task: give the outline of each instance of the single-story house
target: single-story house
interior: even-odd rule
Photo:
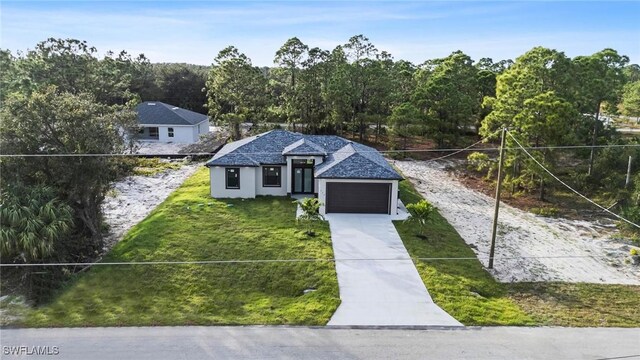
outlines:
[[[210,169],[210,182],[211,196],[217,198],[253,198],[258,195],[271,195],[282,196],[304,194],[317,196],[323,205],[320,210],[321,214],[332,213],[368,213],[397,214],[398,204],[398,182],[403,179],[389,164],[378,151],[373,148],[334,135],[308,135],[282,130],[274,130],[227,144],[206,164]]]
[[[139,129],[137,140],[154,141],[169,143],[194,143],[198,141],[201,134],[205,134],[209,132],[209,120],[208,116],[192,111],[156,101],[147,101],[139,104],[136,109],[138,115]]]

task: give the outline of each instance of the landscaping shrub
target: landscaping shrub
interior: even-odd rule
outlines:
[[[420,229],[419,236],[425,238],[424,233],[426,229],[428,222],[430,222],[436,209],[433,205],[426,200],[422,199],[416,203],[412,203],[405,206],[411,215],[411,217],[407,219],[407,221],[414,222],[418,224],[418,228]]]
[[[306,198],[299,201],[295,201],[294,203],[298,203],[303,213],[298,219],[306,225],[305,233],[310,236],[315,236],[312,225],[312,221],[324,220],[324,216],[320,215],[319,210],[322,204],[317,198]]]

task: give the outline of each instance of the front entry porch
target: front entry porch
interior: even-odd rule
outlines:
[[[312,159],[293,159],[292,164],[291,195],[300,194],[315,194],[314,183],[314,169],[315,161]]]

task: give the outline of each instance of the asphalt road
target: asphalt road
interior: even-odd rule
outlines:
[[[0,329],[0,340],[2,348],[2,359],[119,359],[307,359],[640,359],[640,329],[596,328],[535,328],[501,327],[413,330],[317,328],[296,327],[132,327],[128,328],[13,329]],[[49,350],[50,355],[29,355],[38,345],[41,351]],[[15,351],[21,351],[22,355],[15,355]]]

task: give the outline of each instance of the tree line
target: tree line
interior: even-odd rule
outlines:
[[[362,141],[371,132],[377,142],[389,126],[399,138],[406,139],[414,134],[430,134],[440,146],[456,143],[458,136],[470,127],[479,127],[483,97],[494,95],[496,77],[512,64],[510,60],[496,62],[486,57],[476,63],[459,50],[446,58],[430,60],[419,66],[404,60],[395,60],[388,52],[379,50],[364,35],[357,35],[330,51],[306,45],[296,37],[289,39],[275,52],[273,68],[260,68],[253,66],[250,59],[233,46],[227,47],[218,54],[211,68],[206,85],[209,113],[214,120],[229,125],[235,137],[239,137],[239,122],[264,122],[287,123],[293,130],[311,133],[353,133]]]
[[[354,132],[362,141],[370,131],[376,137],[386,124],[400,137],[428,134],[441,147],[455,145],[459,136],[471,130],[489,129],[496,124],[508,122],[497,118],[514,115],[513,108],[520,108],[536,88],[551,91],[568,102],[582,116],[596,116],[591,129],[599,119],[601,108],[608,105],[607,113],[618,113],[618,103],[622,112],[630,116],[637,116],[637,84],[640,68],[612,49],[606,49],[592,55],[569,58],[560,51],[536,47],[514,61],[485,58],[475,61],[459,50],[444,58],[428,60],[418,66],[404,60],[395,60],[389,52],[378,50],[364,35],[358,35],[330,51],[308,46],[296,37],[289,39],[274,53],[274,67],[268,68],[253,66],[250,59],[233,45],[223,49],[214,60],[206,84],[209,113],[214,120],[237,129],[237,122],[268,122],[287,123],[292,129],[312,133],[329,133]],[[521,99],[516,99],[510,110],[502,103],[517,91]],[[589,133],[597,138],[599,128]],[[493,112],[489,120],[483,120]]]

